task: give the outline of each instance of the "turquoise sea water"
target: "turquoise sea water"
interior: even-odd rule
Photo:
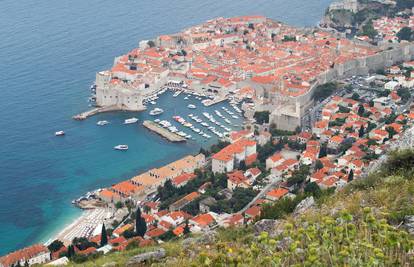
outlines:
[[[61,227],[79,214],[78,210],[71,206],[70,201],[86,191],[113,184],[146,169],[163,164],[198,151],[201,143],[171,144],[137,125],[121,126],[123,119],[133,116],[143,119],[148,115],[121,113],[103,114],[86,121],[78,122],[71,120],[71,116],[87,109],[88,88],[96,72],[110,67],[114,57],[124,53],[135,47],[139,40],[174,32],[215,17],[260,14],[298,26],[308,26],[315,25],[331,0],[241,0],[237,1],[221,0],[172,0],[168,1],[130,0],[121,1],[99,0],[22,1],[0,0],[0,198],[0,255],[29,244],[47,239]],[[173,101],[170,94],[160,98],[159,104],[166,110],[166,118],[174,113],[181,114],[188,111],[183,96]],[[125,143],[131,147],[125,154],[112,150],[113,145]],[[95,122],[105,118],[113,123],[105,127],[96,127]],[[67,136],[60,138],[53,137],[56,130],[66,130]]]

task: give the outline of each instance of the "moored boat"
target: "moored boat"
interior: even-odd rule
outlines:
[[[65,132],[63,131],[57,131],[56,133],[55,131],[55,136],[64,136],[65,134]]]
[[[109,124],[109,121],[103,120],[99,121],[97,123],[98,126],[103,126]]]
[[[132,124],[137,122],[138,120],[138,119],[134,117],[132,118],[126,119],[124,122],[124,124]]]

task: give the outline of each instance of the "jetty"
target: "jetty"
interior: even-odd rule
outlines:
[[[143,122],[143,126],[150,130],[150,131],[154,132],[163,137],[167,139],[168,141],[173,142],[184,142],[187,140],[186,139],[182,137],[163,128],[159,125],[154,122],[147,120]]]
[[[87,119],[87,118],[100,113],[114,111],[120,110],[118,106],[112,105],[113,106],[99,107],[95,108],[90,110],[76,115],[72,117],[75,120],[83,120]]]
[[[227,97],[226,96],[222,97],[218,96],[213,99],[206,99],[202,101],[202,104],[207,107],[217,104],[226,100],[227,100]]]

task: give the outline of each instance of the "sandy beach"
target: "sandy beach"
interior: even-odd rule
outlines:
[[[101,233],[101,224],[111,217],[112,217],[113,213],[111,209],[103,208],[95,208],[97,209],[88,210],[84,211],[81,216],[76,219],[55,236],[46,243],[47,244],[57,239],[61,240],[65,245],[70,244],[75,237],[84,237],[88,238]]]

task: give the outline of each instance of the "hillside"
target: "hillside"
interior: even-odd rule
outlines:
[[[412,235],[414,228],[409,222],[414,222],[414,150],[402,150],[390,154],[387,162],[376,172],[363,179],[354,181],[341,191],[333,195],[321,197],[313,207],[295,216],[289,215],[277,220],[262,220],[254,226],[229,229],[217,229],[216,232],[168,242],[156,247],[135,248],[119,253],[110,253],[82,263],[69,266],[126,266],[131,257],[143,252],[164,248],[166,252],[166,257],[147,263],[153,266],[303,266],[413,266],[414,262],[413,255],[414,239]],[[261,232],[265,228],[269,232]]]

